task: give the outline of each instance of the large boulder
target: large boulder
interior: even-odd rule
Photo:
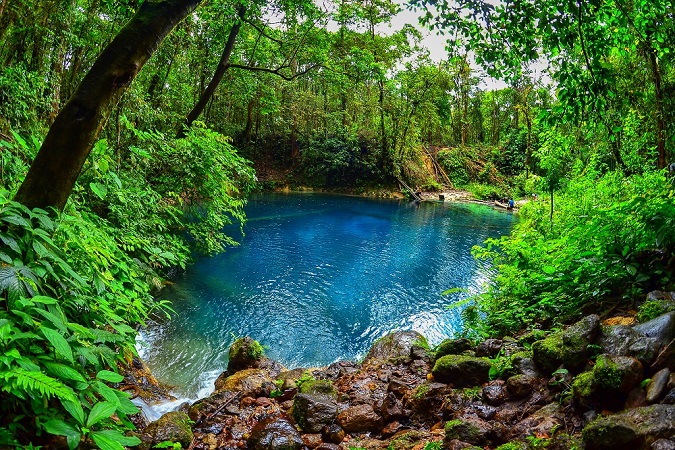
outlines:
[[[319,433],[325,425],[329,425],[333,423],[338,413],[338,406],[334,397],[324,394],[299,394],[294,397],[292,412],[292,416],[295,421],[302,430],[307,433]]]
[[[466,338],[459,338],[457,339],[445,339],[436,347],[435,352],[435,358],[438,359],[444,356],[449,355],[457,355],[461,354],[466,351],[473,349],[474,346],[472,341]]]
[[[675,405],[653,405],[651,406],[631,409],[612,415],[598,418],[586,426],[581,433],[588,450],[646,450],[650,448],[651,444],[661,438],[668,439],[675,435]]]
[[[660,346],[667,346],[675,337],[675,311],[672,311],[642,324],[637,325],[633,327],[634,331],[643,336],[656,339]]]
[[[383,426],[383,421],[381,416],[376,413],[371,405],[362,404],[358,405],[352,406],[341,412],[337,417],[337,422],[345,431],[350,433],[369,432],[379,432]]]
[[[191,421],[187,414],[175,411],[169,412],[163,415],[156,421],[149,424],[145,429],[143,439],[145,443],[141,448],[150,448],[162,442],[168,441],[180,443],[183,448],[188,448],[193,440],[193,434],[191,428]]]
[[[445,439],[446,445],[452,441],[459,441],[468,443],[474,445],[482,446],[488,444],[492,429],[489,423],[478,418],[470,417],[448,421],[445,425]]]
[[[589,315],[565,330],[555,333],[544,339],[536,342],[532,345],[533,359],[537,365],[546,371],[551,372],[562,366],[572,370],[580,369],[585,365],[590,355],[589,345],[593,343],[599,331],[600,320],[597,315]]]
[[[489,360],[485,358],[474,357],[458,355],[446,355],[437,360],[432,370],[432,375],[436,381],[447,384],[451,383],[456,387],[467,387],[480,385],[488,381],[491,364]]]
[[[654,359],[658,352],[659,344],[656,338],[644,336],[640,334],[631,327],[626,325],[615,325],[617,326],[603,327],[598,343],[603,353],[615,355],[636,357],[643,365],[649,365]]]
[[[363,366],[377,366],[410,358],[414,346],[428,346],[426,339],[419,332],[411,331],[398,331],[392,332],[377,340],[372,346],[363,362]]]
[[[299,450],[304,447],[304,443],[300,434],[288,420],[276,417],[270,417],[259,422],[254,426],[247,442],[249,449],[256,450]]]
[[[224,372],[215,382],[215,392],[220,392],[227,391],[240,393],[240,397],[250,397],[267,396],[276,387],[273,380],[269,375],[267,371],[260,369],[243,369],[227,377],[228,372]]]

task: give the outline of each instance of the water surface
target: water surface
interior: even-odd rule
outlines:
[[[213,379],[227,367],[227,350],[236,337],[249,335],[268,347],[267,354],[290,368],[326,365],[340,359],[359,359],[376,339],[395,329],[412,329],[424,334],[434,344],[460,330],[459,311],[445,308],[467,294],[441,295],[447,289],[457,286],[476,293],[487,280],[469,253],[472,246],[509,232],[513,219],[511,214],[481,205],[452,203],[415,205],[404,201],[382,200],[312,194],[266,194],[253,197],[246,209],[249,218],[241,245],[215,257],[200,259],[160,296],[172,300],[178,316],[170,322],[152,323],[141,335],[149,345],[141,348],[141,353],[158,379],[176,386],[176,394],[189,398],[206,395],[213,389]]]

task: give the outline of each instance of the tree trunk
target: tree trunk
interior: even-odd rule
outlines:
[[[184,137],[186,132],[203,111],[212,97],[215,91],[222,79],[225,72],[229,66],[229,60],[246,11],[246,7],[242,4],[238,8],[238,14],[239,20],[233,24],[231,29],[222,55],[219,63],[210,82],[200,97],[197,103],[187,116],[185,121],[178,131],[177,137]]]
[[[664,119],[663,96],[661,81],[661,76],[655,51],[651,48],[647,48],[647,52],[651,67],[655,89],[656,113],[657,114],[656,121],[658,160],[658,168],[663,170],[667,165],[665,141],[666,143],[666,132]]]
[[[39,207],[43,208],[52,207],[63,209],[92,147],[102,128],[105,113],[113,100],[128,86],[168,33],[199,4],[200,0],[146,0],[138,11],[100,55],[71,98],[56,118],[14,199],[31,208]]]

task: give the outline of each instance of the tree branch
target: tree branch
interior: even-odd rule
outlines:
[[[287,81],[290,81],[296,78],[306,74],[312,70],[322,65],[318,64],[314,64],[306,68],[306,69],[291,76],[286,75],[281,72],[281,70],[291,67],[287,65],[281,66],[275,69],[264,67],[250,66],[238,64],[229,64],[229,68],[236,68],[249,71],[270,73],[278,76]]]

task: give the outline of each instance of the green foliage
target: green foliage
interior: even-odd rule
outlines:
[[[675,311],[675,301],[659,300],[648,300],[641,304],[638,308],[637,320],[640,322],[646,322],[668,312]]]
[[[665,229],[671,229],[675,220],[674,188],[666,182],[662,172],[649,172],[626,178],[616,172],[597,177],[592,175],[572,180],[558,196],[555,219],[555,228],[551,229],[547,219],[547,205],[543,202],[530,203],[521,209],[521,219],[510,236],[487,240],[485,247],[474,247],[475,257],[495,261],[498,272],[495,282],[481,298],[479,303],[487,324],[495,332],[513,332],[536,322],[551,323],[571,320],[588,311],[600,309],[606,302],[630,301],[659,286],[667,286],[673,284],[672,254],[675,249],[675,238]]]
[[[46,439],[43,432],[67,437],[69,448],[74,448],[87,435],[102,449],[117,449],[139,443],[138,439],[124,436],[125,431],[134,428],[126,416],[138,412],[127,394],[109,387],[106,383],[119,383],[124,378],[114,371],[125,356],[135,352],[135,332],[131,325],[142,323],[155,306],[149,294],[149,286],[139,280],[142,269],[116,245],[113,239],[77,214],[67,213],[55,218],[40,209],[31,210],[8,200],[6,190],[0,196],[0,239],[4,244],[0,251],[0,389],[3,393],[1,428],[2,446],[30,441],[36,436],[24,436],[22,431],[33,419],[37,425],[37,436]],[[96,239],[95,245],[87,239]],[[72,233],[76,229],[83,233]]]
[[[324,138],[315,137],[307,143],[307,147],[301,150],[301,160],[302,170],[307,178],[315,185],[331,187],[351,185],[358,180],[366,180],[374,178],[377,171],[375,156],[369,149],[366,142],[361,142],[356,136],[349,135]]]

